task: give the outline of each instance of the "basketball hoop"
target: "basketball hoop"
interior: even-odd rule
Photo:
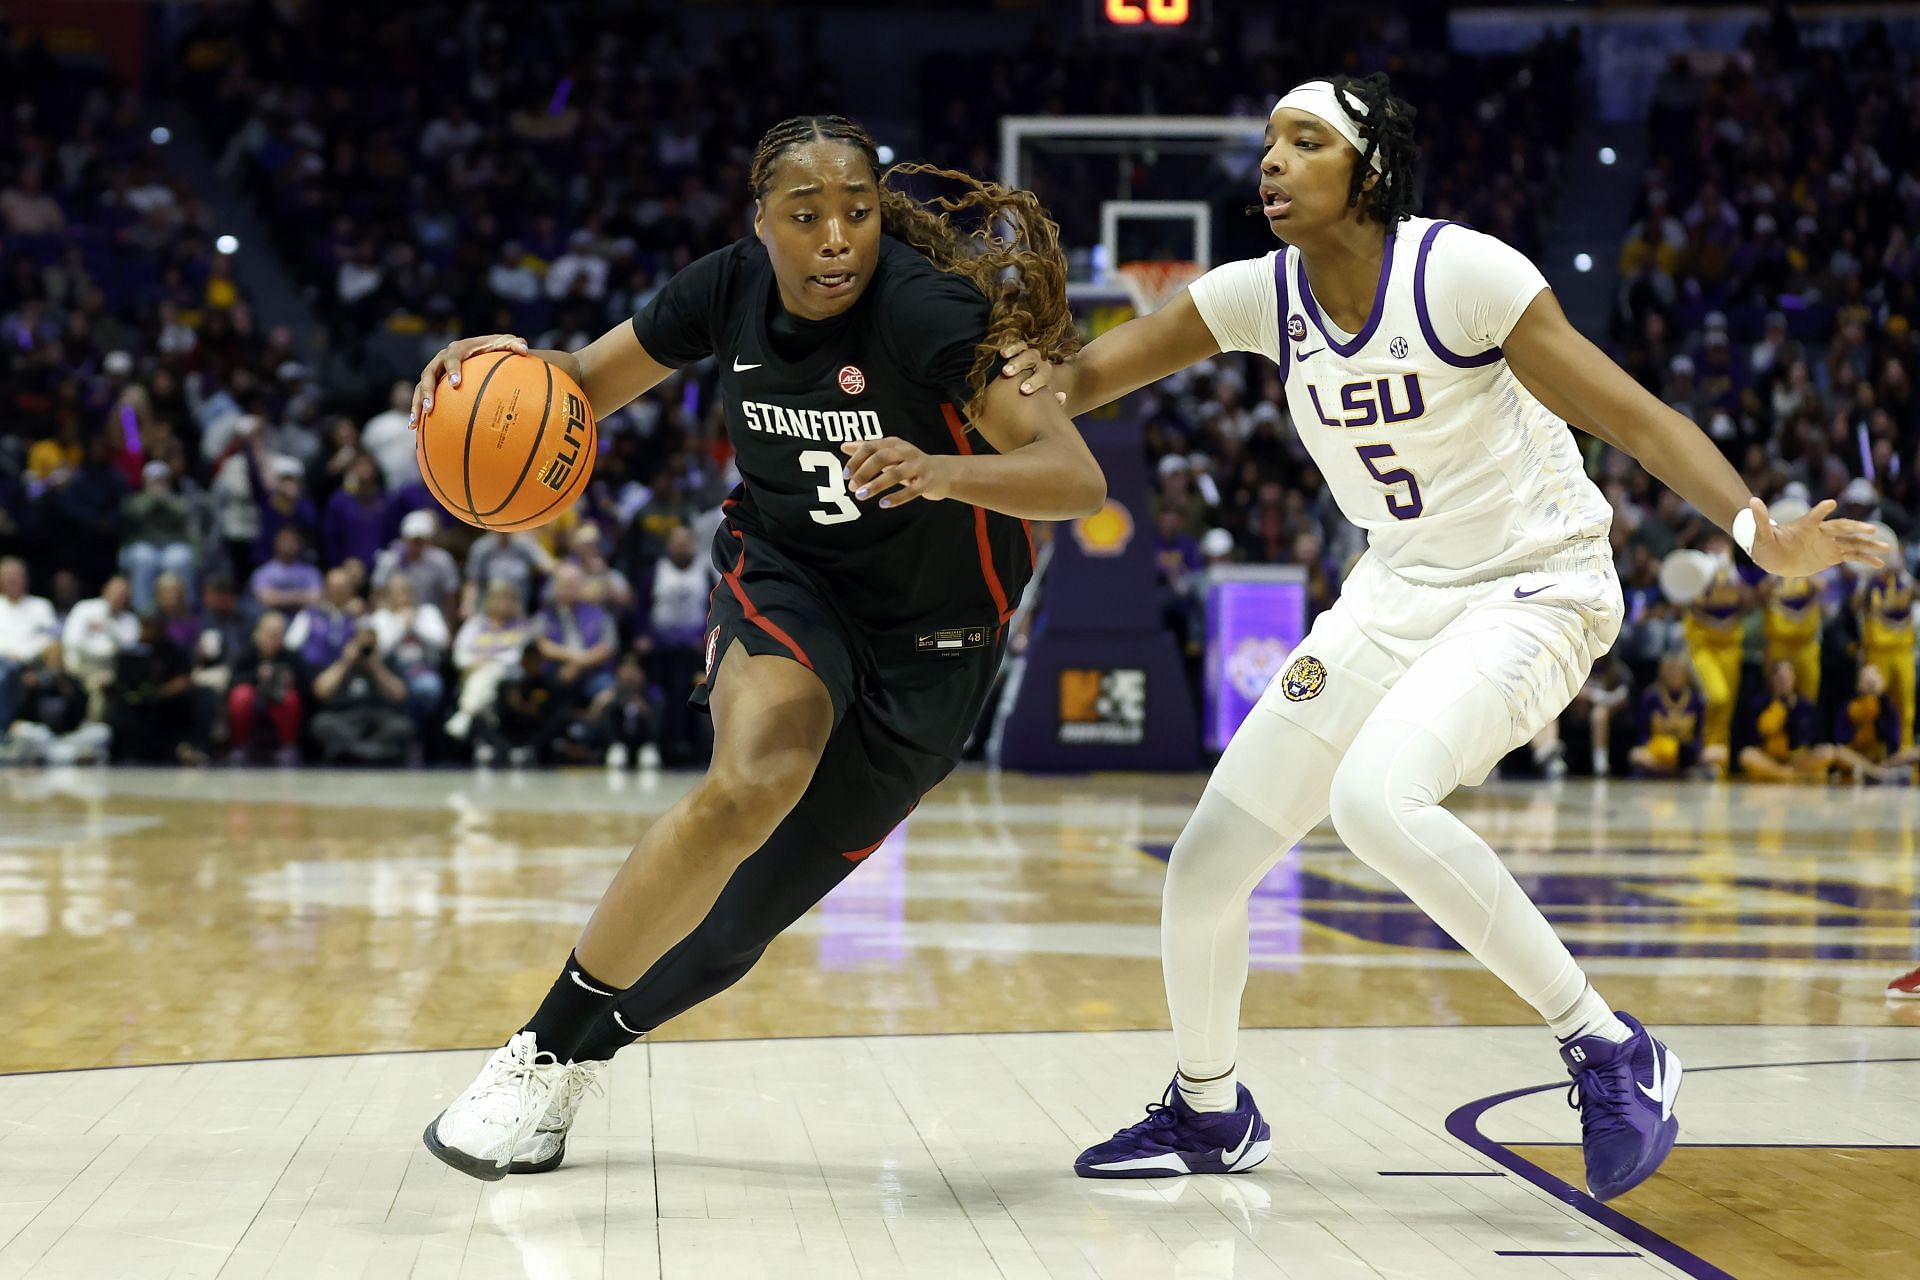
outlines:
[[[1149,314],[1164,305],[1204,272],[1199,262],[1184,260],[1143,260],[1119,264],[1116,271],[1132,302],[1136,315]]]

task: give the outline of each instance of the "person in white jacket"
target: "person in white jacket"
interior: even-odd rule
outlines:
[[[4,731],[15,715],[21,691],[20,682],[24,669],[38,659],[49,642],[59,639],[60,627],[51,603],[46,598],[28,594],[29,578],[25,562],[17,557],[0,558],[0,731]]]
[[[408,685],[408,711],[421,726],[440,709],[444,693],[440,664],[448,649],[449,633],[444,616],[436,605],[419,602],[411,578],[397,573],[388,582],[379,608],[370,616],[379,655]]]
[[[117,655],[140,642],[140,618],[131,609],[131,589],[128,579],[118,574],[107,581],[99,597],[78,602],[66,618],[62,641],[68,667],[89,692],[89,719],[101,719],[104,714],[104,689],[112,680]]]
[[[502,679],[519,665],[520,655],[533,631],[522,607],[518,588],[510,581],[495,581],[487,588],[482,611],[468,618],[455,637],[453,659],[461,680],[456,713],[446,722],[446,733],[459,740],[467,737],[474,717],[492,705]]]

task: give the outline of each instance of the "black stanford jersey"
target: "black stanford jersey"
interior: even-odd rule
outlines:
[[[939,270],[913,248],[884,236],[873,278],[850,311],[825,322],[800,321],[783,311],[766,248],[750,236],[702,258],[675,276],[633,319],[635,334],[652,359],[673,368],[715,355],[728,432],[742,481],[729,508],[729,517],[811,574],[827,599],[854,622],[873,631],[1002,623],[1009,617],[1032,570],[1032,544],[1026,521],[952,501],[918,500],[890,510],[854,498],[843,482],[843,443],[892,435],[930,454],[991,453],[991,445],[967,431],[960,410],[969,394],[966,377],[987,327],[989,303],[968,280]]]

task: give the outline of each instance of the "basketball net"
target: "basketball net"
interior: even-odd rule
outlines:
[[[1137,315],[1149,314],[1164,305],[1204,272],[1197,262],[1185,260],[1143,260],[1119,264],[1116,270],[1129,295]]]

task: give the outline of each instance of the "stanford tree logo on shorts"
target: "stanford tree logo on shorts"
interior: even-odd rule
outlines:
[[[866,389],[867,382],[865,373],[855,365],[846,365],[837,374],[839,385],[843,391],[850,395],[859,395]]]
[[[720,631],[720,627],[714,627],[709,632],[706,639],[705,654],[705,671],[710,680],[714,668],[717,648],[717,642]]]

